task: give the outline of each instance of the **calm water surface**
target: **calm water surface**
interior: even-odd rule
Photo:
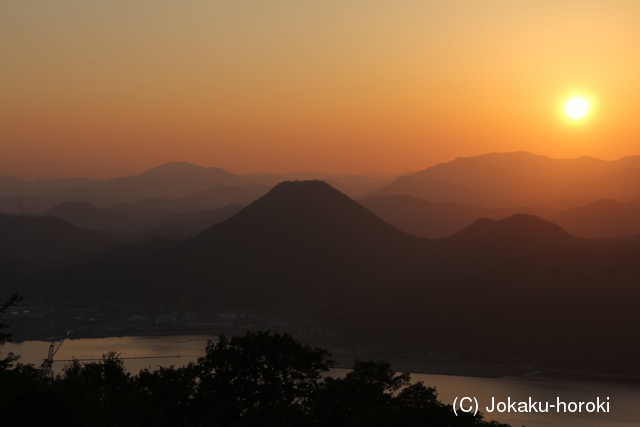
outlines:
[[[54,373],[61,373],[67,362],[74,358],[88,362],[101,360],[102,355],[110,351],[116,351],[124,361],[125,366],[130,372],[135,373],[146,368],[154,369],[159,366],[184,365],[204,355],[208,340],[217,340],[217,337],[206,335],[194,335],[196,336],[121,337],[78,339],[68,339],[61,345],[54,358]],[[26,341],[19,343],[6,343],[1,350],[3,354],[10,352],[21,355],[20,362],[25,363],[32,363],[39,366],[48,355],[50,342],[40,341]]]
[[[542,426],[595,427],[606,426],[623,427],[640,426],[640,385],[623,384],[609,381],[596,381],[520,376],[522,377],[485,378],[420,374],[412,374],[413,379],[437,388],[440,400],[446,403],[453,403],[456,397],[475,397],[487,418],[508,423],[515,427],[523,426],[532,427]],[[126,368],[133,373],[145,368],[154,369],[159,366],[183,365],[204,355],[207,341],[216,337],[200,335],[195,336],[132,337],[66,340],[55,355],[54,372],[61,373],[66,361],[74,358],[89,361],[85,359],[100,359],[103,353],[115,350],[124,360]],[[564,402],[591,402],[600,397],[601,401],[609,397],[610,413],[557,413],[552,410],[548,413],[486,413],[485,407],[491,405],[493,397],[498,401],[505,401],[509,398],[518,401],[526,401],[531,397],[534,401],[555,403],[558,398]],[[39,365],[47,355],[50,342],[30,341],[21,343],[8,343],[0,348],[2,355],[11,351],[22,356],[20,362]],[[336,375],[343,375],[348,370],[336,369]]]

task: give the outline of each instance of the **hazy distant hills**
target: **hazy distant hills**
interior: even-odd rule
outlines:
[[[152,218],[145,220],[123,227],[125,231],[150,229],[162,227],[187,227],[194,230],[194,235],[213,225],[224,221],[235,215],[245,207],[240,204],[233,204],[209,211],[195,211],[184,213],[171,214],[157,218]]]
[[[79,227],[97,230],[101,230],[136,233],[136,236],[119,236],[121,240],[141,240],[157,236],[176,238],[184,238],[193,236],[216,223],[224,221],[239,212],[244,206],[239,204],[229,205],[209,211],[197,210],[185,213],[178,213],[160,209],[156,210],[134,211],[126,213],[107,209],[101,209],[87,203],[66,202],[45,212],[42,216],[59,218]]]
[[[54,180],[45,179],[41,179],[33,181],[28,181],[11,176],[5,175],[0,178],[0,196],[7,196],[15,199],[16,195],[28,196],[36,196],[52,194],[76,188],[87,188],[99,184],[99,181],[92,180],[87,178],[66,178]]]
[[[138,213],[162,210],[179,213],[185,213],[195,211],[207,211],[219,209],[225,206],[236,204],[247,205],[267,193],[272,187],[255,183],[245,185],[233,186],[222,184],[218,184],[206,190],[202,191],[183,197],[170,199],[162,198],[141,198],[134,202],[130,203],[122,202],[110,207],[110,210],[122,213]]]
[[[44,218],[17,216],[0,214],[0,255],[10,259],[14,259],[37,263],[42,262],[59,261],[88,254],[115,244],[115,241],[93,231],[80,228],[56,218]]]
[[[640,208],[631,204],[620,203],[614,200],[597,200],[587,205],[567,210],[555,216],[548,218],[558,224],[573,234],[584,237],[595,238],[610,238],[631,236],[640,233]]]
[[[251,184],[250,180],[218,168],[204,168],[194,165],[179,163],[171,163],[150,170],[140,175],[112,179],[98,182],[91,186],[72,187],[59,192],[47,194],[37,194],[24,198],[24,208],[27,213],[41,213],[57,205],[67,201],[76,202],[86,202],[98,207],[103,208],[122,202],[134,202],[142,197],[153,198],[175,198],[188,196],[194,193],[206,190],[217,184],[238,185]],[[17,208],[16,193],[6,194],[0,201],[0,210],[16,212]]]
[[[614,200],[597,200],[586,205],[564,210],[524,206],[508,208],[494,209],[482,208],[450,202],[434,203],[410,196],[385,196],[365,199],[359,202],[380,217],[396,227],[410,234],[421,237],[434,238],[452,235],[480,218],[503,219],[518,213],[532,214],[553,222],[575,236],[587,238],[619,238],[640,234],[640,207],[630,203],[621,203]]]
[[[101,257],[79,269],[62,275],[58,280],[75,293],[87,292],[82,283],[94,283],[93,292],[114,296],[126,289],[131,297],[181,301],[195,301],[215,300],[238,304],[320,304],[334,298],[332,292],[339,292],[343,301],[352,303],[367,292],[405,274],[397,267],[403,255],[419,253],[411,250],[414,245],[422,246],[427,242],[399,231],[348,197],[321,181],[281,183],[265,195],[231,218],[210,228],[168,251],[150,258],[146,251],[132,252],[131,257],[116,254],[110,258]],[[362,280],[363,275],[371,280]]]
[[[457,232],[480,218],[502,219],[517,213],[525,213],[532,214],[542,217],[548,217],[558,212],[547,208],[525,207],[527,206],[497,209],[482,208],[451,202],[434,203],[414,197],[405,195],[403,196],[395,196],[373,197],[358,201],[364,206],[383,219],[401,230],[419,237],[435,238],[447,236]]]
[[[311,172],[276,174],[259,173],[247,174],[234,174],[219,168],[207,168],[184,162],[173,162],[153,168],[139,175],[100,181],[82,179],[42,180],[30,182],[7,176],[0,178],[0,211],[33,213],[40,214],[65,202],[85,203],[123,213],[164,210],[179,213],[214,210],[230,204],[247,205],[263,195],[273,186],[284,180],[321,179],[353,198],[377,199],[363,202],[376,213],[403,230],[419,236],[434,237],[449,235],[481,217],[497,219],[521,212],[552,218],[563,210],[579,207],[600,199],[612,199],[623,203],[640,199],[640,157],[626,157],[616,161],[606,161],[585,157],[577,159],[555,159],[522,152],[510,153],[495,153],[458,159],[388,181],[389,176],[344,174],[339,175]],[[435,204],[430,207],[400,198],[378,199],[386,196],[408,196]],[[584,236],[612,237],[604,233],[580,233]],[[502,213],[488,209],[503,209]]]
[[[510,248],[522,245],[528,246],[533,244],[538,245],[560,246],[569,245],[579,245],[583,242],[570,234],[559,226],[533,215],[523,214],[517,214],[498,221],[485,218],[479,219],[467,227],[449,237],[447,241],[461,245],[481,247],[485,250],[496,248]]]
[[[182,242],[158,240],[107,252],[78,264],[64,267],[23,285],[29,291],[55,289],[56,295],[90,296],[192,306],[211,303],[249,307],[290,307],[326,313],[326,321],[336,323],[348,341],[369,343],[397,349],[456,351],[468,358],[511,363],[524,363],[628,373],[637,371],[640,344],[628,337],[628,332],[640,326],[636,304],[640,294],[640,248],[621,242],[575,238],[557,225],[532,215],[519,214],[500,220],[480,219],[449,237],[431,240],[418,238],[399,231],[350,198],[322,182],[283,182],[235,215]]]
[[[373,192],[370,196],[408,195],[434,202],[453,202],[485,207],[535,206],[565,209],[585,204],[597,199],[609,198],[625,201],[640,197],[640,156],[628,157],[615,161],[607,161],[586,157],[575,159],[555,159],[524,152],[509,153],[495,153],[459,159],[440,164],[398,179],[387,186]]]
[[[86,202],[65,202],[55,206],[42,214],[42,216],[59,218],[77,226],[86,228],[110,230],[117,229],[128,223],[133,221],[128,215],[115,211],[98,208]]]
[[[633,206],[638,207],[640,208],[640,198],[636,198],[638,199],[634,199],[628,202],[628,204]]]
[[[26,181],[15,177],[5,176],[0,178],[0,212],[15,213],[31,213],[40,214],[64,202],[88,203],[100,208],[104,208],[123,203],[136,204],[131,208],[137,210],[154,209],[166,209],[178,212],[188,212],[194,210],[213,210],[229,204],[246,204],[266,193],[273,185],[288,179],[308,179],[312,177],[321,177],[353,196],[361,196],[389,182],[387,178],[374,175],[338,175],[304,172],[288,174],[266,174],[262,173],[237,175],[220,168],[210,167],[206,168],[185,162],[173,162],[150,169],[139,175],[123,177],[101,181],[78,178],[70,178],[51,180]],[[181,199],[170,201],[165,201],[161,199]],[[155,204],[163,207],[147,207]],[[222,199],[211,198],[217,195]],[[170,205],[169,209],[163,205]]]
[[[637,302],[640,297],[639,203],[640,157],[630,157],[611,162],[589,158],[557,160],[525,153],[506,153],[458,159],[384,184],[360,203],[323,181],[274,182],[279,178],[269,175],[238,175],[185,163],[166,164],[138,176],[98,182],[73,182],[76,187],[62,192],[23,197],[24,205],[54,203],[41,211],[87,227],[111,231],[98,233],[52,218],[1,216],[0,268],[13,278],[0,284],[3,292],[54,292],[57,296],[124,299],[144,303],[179,304],[185,309],[200,304],[301,308],[321,314],[351,342],[363,342],[396,349],[454,351],[473,359],[639,374],[640,344],[629,338],[628,331],[640,328]],[[42,274],[20,263],[50,262],[66,259]],[[183,237],[193,235],[196,225],[205,231],[179,242],[152,236]],[[353,185],[374,185],[368,178],[349,177]],[[144,241],[110,249],[114,241]],[[123,239],[121,232],[138,232],[138,239]],[[4,179],[5,189],[25,182]],[[595,240],[590,237],[625,237],[617,240]]]

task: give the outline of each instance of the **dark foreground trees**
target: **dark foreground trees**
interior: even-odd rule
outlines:
[[[7,326],[2,320],[3,316],[7,309],[14,305],[23,299],[22,295],[17,294],[13,294],[9,299],[0,306],[0,345],[7,341],[10,341],[12,335],[3,331]],[[4,369],[10,368],[15,360],[18,358],[11,353],[4,356],[0,353],[0,372]]]
[[[326,350],[302,345],[289,335],[265,332],[249,332],[245,336],[228,339],[223,336],[208,345],[205,356],[185,366],[144,370],[134,376],[126,371],[121,360],[114,353],[106,354],[101,362],[84,364],[76,361],[66,366],[63,374],[52,379],[44,376],[36,368],[19,364],[0,370],[0,413],[4,425],[31,425],[41,421],[54,425],[141,426],[374,426],[501,426],[470,415],[455,417],[451,406],[438,402],[435,389],[410,381],[409,374],[396,374],[386,362],[356,361],[352,370],[341,376],[329,370],[334,364]]]

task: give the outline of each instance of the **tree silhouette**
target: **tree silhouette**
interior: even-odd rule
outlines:
[[[320,388],[320,377],[334,365],[327,350],[300,344],[289,335],[266,332],[248,332],[244,337],[234,337],[229,340],[222,335],[216,343],[210,342],[206,349],[206,355],[197,362],[202,368],[197,398],[203,405],[207,405],[218,416],[222,416],[223,424],[229,423],[241,417],[244,421],[261,419],[264,423],[268,419],[277,420],[279,425],[297,425],[308,411],[309,398]]]
[[[0,412],[6,425],[34,425],[45,422],[54,425],[111,426],[214,426],[245,427],[262,426],[285,427],[363,426],[372,427],[403,426],[505,426],[494,422],[487,423],[479,416],[466,414],[456,417],[451,407],[438,402],[436,390],[419,383],[412,383],[409,373],[397,374],[386,361],[356,361],[352,370],[343,377],[333,377],[328,372],[334,364],[327,350],[303,345],[287,334],[266,332],[248,332],[245,336],[229,338],[220,335],[218,342],[208,342],[205,356],[183,367],[171,367],[142,371],[137,375],[129,374],[116,353],[107,353],[100,362],[84,363],[75,360],[66,366],[64,373],[51,378],[29,365],[20,365],[0,371]]]
[[[11,334],[2,331],[8,327],[8,325],[3,322],[2,318],[7,309],[14,305],[23,299],[22,295],[17,294],[13,294],[7,301],[0,306],[0,344],[4,343],[11,340]],[[8,369],[12,366],[15,361],[19,359],[19,356],[17,356],[12,353],[8,353],[6,357],[0,359],[0,370]]]

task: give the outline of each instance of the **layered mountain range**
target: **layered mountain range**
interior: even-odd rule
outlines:
[[[7,238],[0,241],[0,270],[3,274],[2,292],[47,293],[74,298],[106,298],[148,303],[181,304],[187,307],[211,304],[245,307],[295,307],[319,313],[351,342],[415,351],[456,351],[467,359],[571,368],[610,373],[640,374],[636,361],[640,355],[640,346],[630,335],[640,324],[636,303],[640,295],[640,248],[632,231],[636,229],[637,192],[632,189],[578,193],[609,197],[569,209],[527,202],[508,191],[514,182],[485,187],[494,194],[510,194],[515,207],[469,205],[449,200],[427,200],[404,194],[381,195],[356,201],[324,182],[315,180],[281,182],[251,202],[201,223],[202,230],[184,239],[155,238],[138,243],[117,239],[125,226],[166,218],[167,209],[107,209],[76,202],[56,207],[47,213],[96,230],[88,230],[53,217],[0,215],[0,229]],[[633,176],[633,166],[617,172],[599,161],[580,159],[575,165],[601,165],[600,176]],[[550,188],[548,200],[559,200],[563,192]],[[472,181],[477,180],[477,168],[467,173]],[[615,188],[610,178],[600,188]],[[616,228],[602,225],[613,217]],[[611,200],[615,194],[627,197],[624,201]],[[593,239],[585,237],[621,237],[625,239]],[[430,233],[442,236],[438,238],[419,237]],[[197,168],[182,164],[187,173]],[[462,178],[451,184],[462,188]],[[243,181],[238,188],[254,185]],[[620,163],[632,165],[633,158]]]
[[[189,237],[216,222],[205,219],[215,211],[233,205],[245,206],[267,193],[277,183],[287,180],[320,179],[353,198],[394,226],[415,236],[435,238],[451,235],[480,218],[503,219],[516,213],[528,213],[553,221],[577,236],[593,238],[621,238],[640,234],[640,225],[636,213],[640,206],[640,156],[628,157],[615,161],[605,161],[587,157],[576,159],[554,159],[522,152],[517,152],[461,158],[394,179],[375,174],[361,175],[336,175],[306,172],[283,174],[256,173],[239,175],[217,168],[205,168],[184,162],[174,162],[154,168],[140,175],[99,181],[77,178],[29,181],[7,176],[0,178],[0,212],[59,217],[81,227],[117,231],[142,232],[170,237]],[[175,214],[192,214],[193,222],[176,218]]]
[[[588,157],[573,159],[555,159],[524,152],[496,153],[457,159],[447,163],[442,163],[418,172],[398,178],[390,184],[376,191],[371,195],[380,196],[404,194],[434,202],[454,202],[489,208],[506,208],[516,206],[532,206],[565,209],[579,206],[598,199],[613,199],[625,202],[639,197],[640,169],[640,156],[625,157],[616,161],[606,161]]]
[[[469,359],[532,364],[621,373],[636,372],[640,347],[626,335],[640,325],[635,303],[640,295],[640,247],[623,242],[576,238],[555,224],[532,215],[516,214],[502,220],[480,219],[451,236],[433,240],[415,237],[400,231],[342,193],[320,181],[283,182],[237,214],[186,240],[151,240],[139,245],[105,247],[91,255],[88,250],[74,263],[66,262],[58,268],[31,269],[22,276],[13,270],[12,286],[23,292],[55,292],[56,296],[105,298],[150,303],[182,303],[190,307],[213,302],[232,306],[253,307],[296,307],[328,313],[350,341],[403,349],[457,351]],[[3,262],[13,256],[23,263],[30,260],[6,247],[1,252]],[[16,218],[20,220],[43,220],[39,218]]]
[[[122,177],[100,181],[81,178],[69,178],[53,180],[42,179],[34,181],[27,181],[11,176],[0,177],[0,212],[13,213],[40,214],[64,202],[85,202],[100,208],[112,208],[116,210],[145,210],[162,208],[182,212],[193,210],[209,210],[236,203],[246,204],[265,194],[273,185],[286,180],[321,179],[353,197],[360,197],[387,183],[390,176],[377,174],[363,175],[346,174],[340,175],[310,172],[282,174],[270,174],[262,173],[238,175],[216,167],[203,167],[185,162],[173,162],[150,169],[139,175]]]

